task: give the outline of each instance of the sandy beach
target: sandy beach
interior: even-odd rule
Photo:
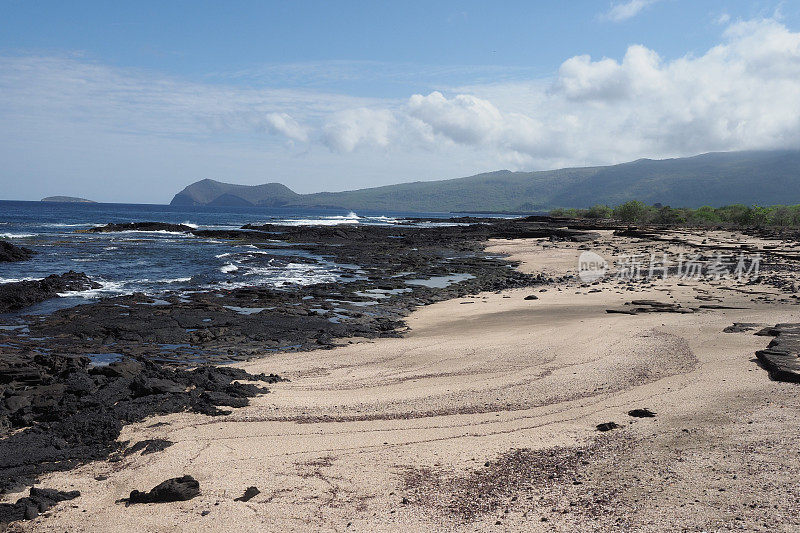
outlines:
[[[81,498],[60,504],[35,520],[9,525],[9,531],[551,531],[606,530],[663,531],[739,530],[794,531],[800,526],[797,444],[799,437],[797,384],[772,381],[754,357],[771,339],[752,334],[761,327],[800,320],[797,301],[770,285],[742,285],[733,280],[687,281],[671,278],[632,284],[612,278],[588,286],[575,279],[536,287],[480,294],[427,305],[410,314],[403,338],[353,339],[334,349],[272,355],[237,365],[253,373],[276,372],[290,381],[271,385],[269,392],[223,418],[186,413],[159,416],[125,427],[120,440],[167,439],[175,444],[156,454],[134,454],[42,476],[42,486],[81,492]],[[519,270],[556,277],[576,274],[580,244],[539,239],[490,240],[486,250],[520,262]],[[117,502],[134,488],[149,489],[166,478],[190,474],[200,482],[201,495],[187,502],[127,506]],[[590,248],[602,255],[653,249],[677,252],[685,245],[615,237],[608,232]],[[701,308],[692,313],[615,314],[633,299],[649,299],[689,308],[712,302],[727,309]],[[247,502],[233,501],[252,485],[261,492]],[[723,332],[734,323],[759,324],[746,332]],[[717,243],[743,242],[744,236],[719,233]],[[628,411],[647,408],[657,415],[651,418],[632,417]],[[620,427],[603,433],[596,426],[608,421]],[[21,494],[7,494],[3,501],[14,501]],[[756,247],[771,243],[749,239]]]

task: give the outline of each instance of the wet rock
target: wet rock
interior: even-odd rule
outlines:
[[[246,489],[242,496],[235,498],[234,501],[239,501],[246,502],[248,501],[257,495],[260,494],[260,490],[256,486],[251,486]]]
[[[36,253],[34,251],[24,247],[18,246],[6,241],[0,241],[0,262],[14,262],[28,260]]]
[[[101,285],[92,281],[83,273],[71,271],[60,275],[51,275],[41,280],[16,282],[0,284],[0,313],[18,310],[48,299],[56,297],[61,293],[75,291],[84,291],[101,287]]]
[[[195,228],[181,224],[174,224],[158,222],[133,222],[131,223],[112,223],[102,226],[91,228],[85,231],[89,233],[100,233],[130,231],[158,231],[181,232],[190,232]]]
[[[126,502],[130,504],[149,503],[163,503],[189,500],[200,494],[199,482],[189,475],[185,475],[181,477],[169,479],[159,484],[148,492],[142,492],[138,490],[133,490]]]

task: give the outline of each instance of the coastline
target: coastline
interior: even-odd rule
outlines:
[[[179,412],[124,427],[120,440],[166,439],[176,444],[156,454],[126,456],[116,463],[93,462],[71,471],[43,475],[42,484],[62,490],[81,490],[81,499],[53,508],[46,517],[11,525],[13,531],[164,530],[370,530],[429,529],[482,531],[593,528],[658,530],[731,528],[785,530],[798,526],[795,447],[800,432],[794,422],[800,406],[792,383],[772,382],[753,357],[769,340],[752,332],[724,333],[735,321],[769,326],[800,319],[796,303],[773,286],[755,285],[742,289],[725,282],[682,283],[669,279],[629,287],[610,280],[587,288],[578,283],[552,283],[540,288],[508,289],[452,299],[417,308],[406,319],[409,330],[403,337],[362,340],[329,350],[277,354],[237,365],[251,373],[276,372],[291,381],[270,385],[271,392],[222,418]],[[582,245],[538,239],[490,241],[486,252],[508,254],[522,272],[557,277],[574,273]],[[201,482],[201,496],[187,502],[126,507],[115,502],[133,488],[142,488],[188,473]],[[693,313],[609,314],[634,298],[697,304],[699,293],[740,309],[706,309]],[[606,233],[591,249],[647,248],[647,242]],[[246,503],[232,501],[251,485],[262,493]],[[632,418],[628,410],[650,408],[656,418]],[[602,434],[594,426],[611,420],[622,427]],[[758,299],[754,294],[775,294],[771,300]]]

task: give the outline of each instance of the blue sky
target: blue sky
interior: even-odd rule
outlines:
[[[673,157],[715,150],[795,147],[800,136],[796,113],[800,59],[800,2],[644,0],[549,2],[135,2],[50,2],[0,0],[0,160],[4,198],[35,199],[52,194],[82,195],[99,200],[163,203],[189,182],[208,177],[240,183],[282,182],[300,192],[337,190],[415,180],[449,178],[502,168],[530,170],[572,165],[613,163],[641,157]]]

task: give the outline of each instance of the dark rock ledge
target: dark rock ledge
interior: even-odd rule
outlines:
[[[15,245],[6,241],[0,241],[0,262],[10,262],[23,261],[31,258],[35,253],[35,252],[27,248]]]
[[[767,348],[756,352],[757,357],[761,364],[769,373],[771,379],[779,381],[800,382],[800,323],[782,323],[774,326],[765,328],[756,333],[756,335],[773,336]]]
[[[100,284],[94,282],[83,273],[71,271],[60,275],[54,274],[40,280],[23,281],[0,284],[0,314],[21,309],[57,296],[60,293],[76,291],[83,291],[100,288]]]
[[[105,366],[91,366],[89,357],[49,354],[28,353],[4,354],[0,361],[0,486],[0,494],[30,484],[41,474],[69,469],[84,462],[123,455],[122,445],[117,439],[124,424],[140,421],[153,415],[190,411],[213,416],[230,413],[223,407],[242,407],[248,404],[250,398],[268,391],[252,382],[274,383],[282,379],[275,375],[252,375],[238,368],[204,366],[192,370],[172,369],[144,359],[125,358]]]

